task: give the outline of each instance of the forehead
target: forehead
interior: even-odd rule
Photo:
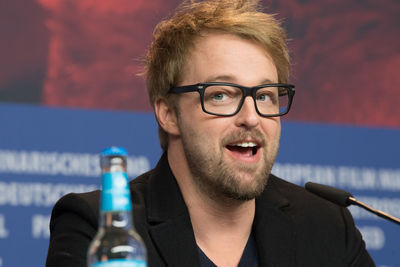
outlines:
[[[260,45],[250,40],[245,39],[235,35],[217,32],[206,32],[194,40],[194,44],[187,57],[185,69],[183,75],[183,83],[194,83],[210,81],[225,81],[239,83],[243,85],[256,85],[267,80],[277,82],[277,71],[272,59],[268,52]]]

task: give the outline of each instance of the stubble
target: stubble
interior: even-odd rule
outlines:
[[[208,149],[207,141],[201,142],[198,140],[204,140],[199,134],[184,128],[182,138],[184,152],[194,181],[200,191],[213,199],[227,199],[244,201],[251,200],[259,196],[264,191],[273,164],[275,160],[279,145],[279,136],[274,140],[267,142],[263,134],[258,129],[250,130],[239,130],[224,137],[219,147],[215,149],[211,145]],[[235,140],[241,140],[250,137],[262,141],[262,159],[261,166],[257,164],[236,163],[230,162],[224,157],[225,153],[225,145]],[[244,181],[243,175],[249,175],[253,177],[249,181]]]

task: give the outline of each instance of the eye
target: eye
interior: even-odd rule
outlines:
[[[207,87],[204,93],[204,98],[205,102],[212,102],[216,104],[229,103],[236,100],[236,99],[241,97],[241,93],[240,89],[229,86],[219,85],[215,85],[217,86],[211,86]]]
[[[262,94],[257,95],[256,98],[257,101],[263,101],[263,102],[267,101],[271,101],[271,98],[269,94],[262,93]]]
[[[267,96],[264,94],[260,95],[258,95],[256,99],[258,101],[266,101],[266,100],[268,96]]]
[[[219,92],[217,92],[212,95],[211,96],[212,99],[217,101],[221,101],[226,100],[227,96],[225,93]]]
[[[276,87],[270,87],[266,88],[263,88],[257,91],[256,96],[256,101],[263,104],[276,104],[278,95],[277,96],[278,92]]]

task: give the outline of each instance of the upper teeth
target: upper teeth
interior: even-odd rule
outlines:
[[[236,146],[245,147],[256,147],[257,145],[256,143],[252,142],[244,142],[236,144]]]

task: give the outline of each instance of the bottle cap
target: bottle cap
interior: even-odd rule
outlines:
[[[120,147],[112,146],[114,147],[110,147],[103,149],[103,150],[100,155],[101,157],[114,156],[122,156],[127,157],[127,152],[124,148]]]

